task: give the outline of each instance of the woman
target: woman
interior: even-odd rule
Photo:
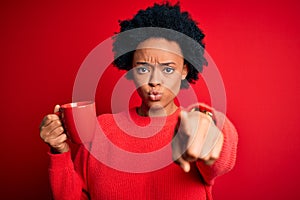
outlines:
[[[140,156],[140,160],[133,160],[119,154],[118,151],[105,143],[103,137],[98,135],[87,145],[81,145],[74,160],[72,160],[68,140],[58,116],[54,114],[47,115],[42,122],[40,132],[41,137],[50,147],[50,158],[49,175],[54,199],[212,199],[211,189],[216,177],[230,171],[235,163],[237,140],[237,134],[234,127],[226,117],[223,126],[217,128],[216,123],[224,118],[223,114],[205,105],[186,111],[175,103],[175,99],[181,88],[188,87],[187,81],[192,83],[198,79],[198,73],[202,71],[202,66],[207,63],[203,56],[204,48],[203,40],[204,35],[191,18],[187,12],[181,12],[178,4],[173,6],[168,3],[155,5],[139,12],[130,20],[120,22],[121,32],[132,30],[143,27],[158,27],[179,32],[188,36],[198,43],[199,47],[193,45],[174,34],[165,34],[159,31],[136,32],[133,36],[126,39],[116,36],[114,43],[115,60],[114,64],[120,69],[127,70],[127,78],[133,80],[142,101],[141,106],[116,114],[107,114],[98,116],[98,121],[105,136],[112,144],[125,151]],[[122,48],[125,44],[136,50],[123,53]],[[207,142],[212,135],[217,136],[213,145]],[[155,157],[144,157],[150,152],[159,152]],[[169,144],[170,151],[159,151]],[[209,151],[203,154],[203,150],[209,146]],[[56,105],[55,112],[60,108]],[[173,159],[174,162],[166,162]],[[103,163],[103,154],[105,158]]]

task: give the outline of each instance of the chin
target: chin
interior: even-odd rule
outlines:
[[[165,105],[161,104],[161,102],[157,102],[159,101],[155,102],[148,102],[147,104],[147,108],[148,106],[149,110],[158,111],[165,110]]]
[[[160,110],[164,109],[163,105],[159,104],[152,104],[149,106],[150,110]]]

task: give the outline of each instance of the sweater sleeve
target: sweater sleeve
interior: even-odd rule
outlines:
[[[235,164],[237,147],[238,139],[237,131],[233,125],[225,115],[220,112],[214,110],[215,119],[216,119],[218,128],[220,129],[224,137],[224,140],[220,156],[218,160],[212,165],[211,166],[207,165],[202,161],[198,161],[196,164],[206,184],[211,185],[213,185],[215,178],[228,172],[233,168]],[[224,122],[220,124],[219,124],[217,123],[219,122]]]
[[[84,170],[79,168],[75,166],[72,160],[70,151],[62,154],[54,154],[48,153],[50,157],[49,170],[49,177],[52,195],[54,200],[56,199],[63,200],[69,200],[88,199],[86,191],[87,190],[86,185],[83,180],[85,175],[83,172]],[[76,156],[75,162],[83,157],[82,152],[81,154],[79,150]]]

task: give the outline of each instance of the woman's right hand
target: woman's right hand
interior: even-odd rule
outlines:
[[[68,152],[69,150],[69,144],[68,146],[67,139],[68,139],[61,122],[59,116],[55,114],[47,114],[43,119],[40,126],[40,136],[44,142],[50,146],[52,154],[53,153],[61,153]],[[55,105],[54,113],[58,112],[60,107],[59,105]]]

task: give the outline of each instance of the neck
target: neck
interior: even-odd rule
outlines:
[[[167,116],[173,114],[177,109],[178,108],[175,103],[174,103],[165,108],[157,106],[150,107],[150,108],[142,104],[141,106],[137,108],[137,111],[138,115],[142,116],[157,117]]]

